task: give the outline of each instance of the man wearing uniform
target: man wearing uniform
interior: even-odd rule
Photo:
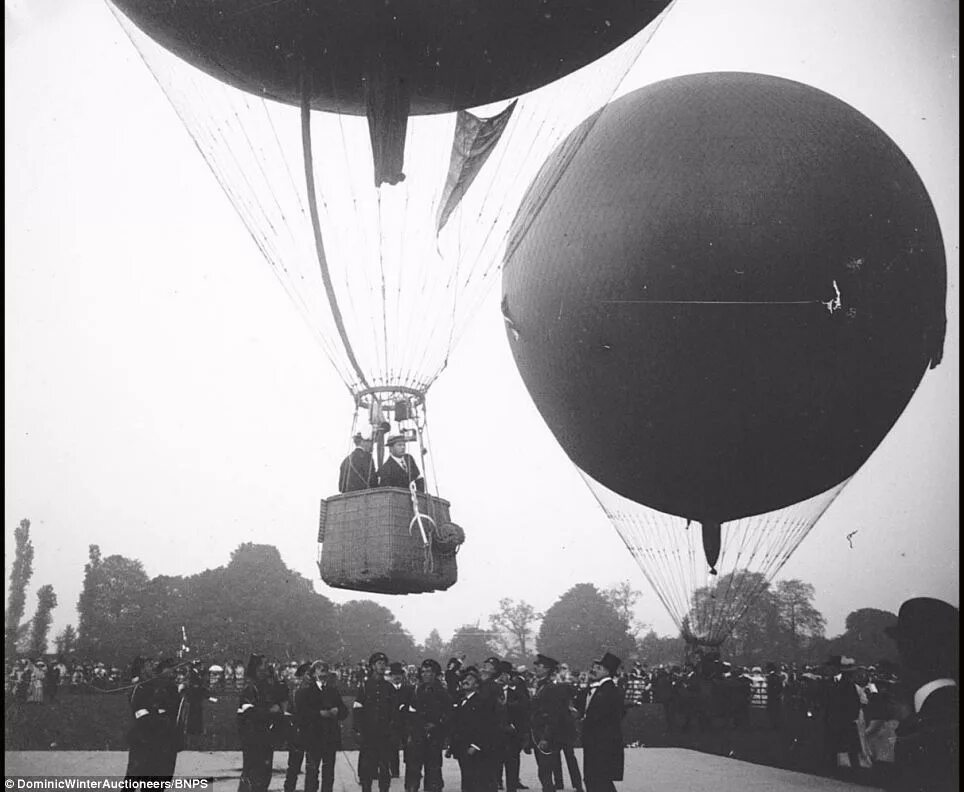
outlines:
[[[407,490],[411,482],[415,483],[418,492],[425,492],[424,480],[414,458],[406,452],[406,439],[398,434],[387,439],[386,444],[390,451],[390,455],[378,470],[378,487],[399,487]]]
[[[363,437],[361,433],[356,433],[353,438],[356,448],[341,462],[338,488],[340,493],[369,489],[376,486],[377,479],[374,461],[372,455],[372,440]]]
[[[128,735],[129,755],[126,778],[130,780],[141,780],[170,781],[174,775],[177,756],[181,746],[177,723],[180,695],[173,677],[176,663],[171,659],[162,660],[151,672],[150,662],[136,657],[131,675],[140,679],[131,692],[130,705],[135,720]]]
[[[568,686],[556,684],[553,679],[553,673],[560,663],[552,658],[538,653],[533,666],[536,679],[536,687],[530,703],[531,723],[531,736],[537,763],[539,781],[543,792],[556,792],[553,777],[553,768],[560,760],[559,755],[564,745],[570,744],[573,738],[573,722],[569,707],[571,697]]]
[[[476,667],[469,667],[463,673],[461,683],[463,695],[461,701],[453,707],[450,742],[450,750],[459,762],[461,773],[461,792],[492,792],[489,756],[497,740],[497,725],[492,701],[480,694],[481,675]]]
[[[353,727],[360,744],[358,768],[362,792],[371,792],[373,781],[378,778],[379,792],[388,792],[391,784],[390,763],[391,753],[395,744],[398,709],[396,689],[384,678],[389,659],[383,652],[376,652],[369,659],[370,675],[358,692],[353,707]]]
[[[506,752],[507,732],[507,721],[503,688],[497,679],[502,661],[497,657],[493,656],[484,660],[479,670],[481,679],[479,694],[492,708],[496,730],[494,735],[492,749],[484,758],[485,770],[487,777],[487,788],[497,789]]]
[[[348,709],[338,692],[328,664],[322,661],[315,661],[305,676],[305,683],[298,689],[295,699],[295,715],[302,744],[306,753],[305,778],[305,792],[316,792],[319,788],[319,770],[321,777],[321,792],[332,792],[334,784],[334,768],[337,752],[342,747],[340,722],[348,717]]]
[[[503,761],[506,792],[528,789],[520,782],[520,753],[528,746],[530,738],[529,710],[530,698],[528,690],[523,680],[516,676],[511,663],[503,661],[498,667],[499,675],[496,680],[502,685],[506,712],[505,727],[506,736]],[[502,774],[501,768],[496,780],[500,779]]]
[[[593,662],[590,673],[591,682],[583,706],[583,731],[582,736],[586,792],[615,792],[614,781],[623,781],[624,753],[621,725],[625,710],[623,692],[613,681],[621,661],[617,657],[606,651],[602,658]]]
[[[273,744],[275,727],[281,723],[283,715],[281,705],[274,700],[275,686],[263,661],[263,656],[252,654],[245,671],[245,683],[240,693],[237,714],[238,731],[242,750],[242,773],[239,785],[239,792],[266,792],[271,780],[274,753]]]
[[[420,681],[415,687],[405,713],[406,734],[405,749],[405,792],[417,792],[424,771],[424,792],[441,792],[443,787],[442,772],[442,755],[452,703],[447,691],[440,679],[442,672],[439,663],[427,658],[420,666]]]

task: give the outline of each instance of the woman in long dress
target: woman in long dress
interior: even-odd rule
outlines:
[[[44,701],[44,688],[45,670],[42,664],[37,664],[32,661],[30,662],[31,676],[31,680],[27,699],[27,703],[38,703],[42,704]]]

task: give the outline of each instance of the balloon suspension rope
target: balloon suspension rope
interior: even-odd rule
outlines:
[[[434,519],[429,515],[420,512],[418,503],[416,483],[413,481],[409,483],[409,487],[414,515],[410,523],[410,535],[411,535],[417,523],[422,539],[424,548],[424,572],[429,573],[434,571],[434,563],[431,551],[431,541],[424,525],[423,520],[427,520],[432,523],[432,526],[437,528]]]

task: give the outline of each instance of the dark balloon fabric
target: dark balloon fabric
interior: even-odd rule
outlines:
[[[516,96],[545,85],[597,59],[637,33],[668,5],[669,0],[560,0],[550,3],[519,0],[303,0],[278,3],[261,0],[111,0],[119,9],[152,38],[191,64],[229,84],[262,97],[299,106],[303,73],[310,74],[312,108],[359,115],[366,115],[366,84],[377,83],[382,91],[388,82],[403,87],[412,115],[454,111]]]
[[[588,134],[561,176],[557,160],[574,149],[563,143],[537,176],[517,216],[503,275],[503,301],[510,345],[524,382],[548,425],[575,464],[608,488],[651,508],[703,522],[721,522],[778,509],[825,491],[853,474],[876,448],[906,406],[927,368],[941,360],[945,323],[946,271],[943,245],[934,208],[914,167],[884,132],[851,106],[812,87],[767,75],[714,72],[674,78],[648,86],[617,100],[572,135]]]

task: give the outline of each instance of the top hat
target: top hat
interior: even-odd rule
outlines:
[[[622,662],[618,657],[608,652],[606,652],[600,659],[593,661],[593,662],[602,666],[608,671],[610,675],[615,675]]]
[[[395,674],[405,674],[405,669],[400,662],[392,662],[389,666],[389,672],[394,675]]]

